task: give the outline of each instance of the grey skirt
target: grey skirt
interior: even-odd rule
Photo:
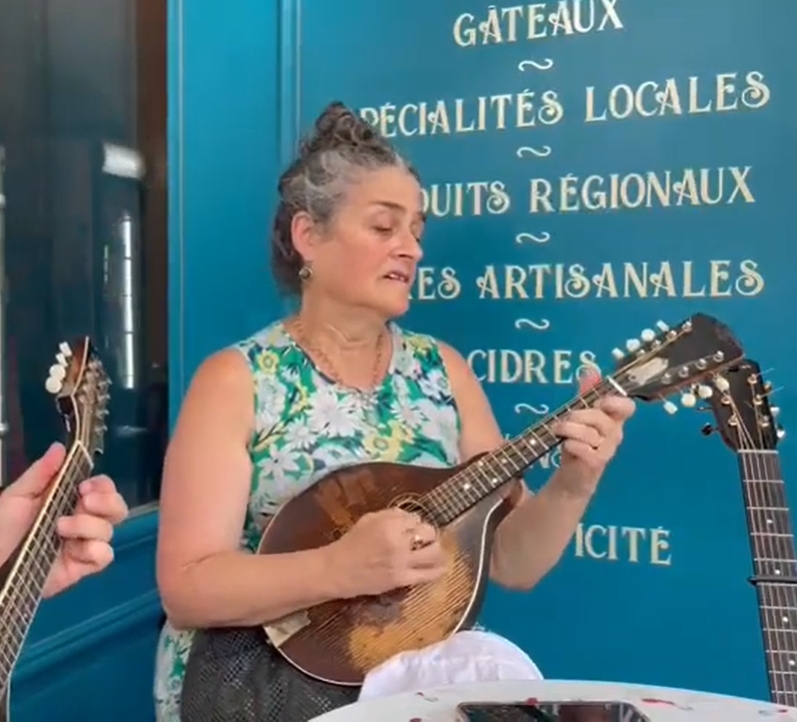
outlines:
[[[262,628],[203,629],[196,633],[188,660],[181,698],[181,722],[307,722],[317,716],[356,701],[361,688],[332,685],[310,678],[289,664],[269,643]]]

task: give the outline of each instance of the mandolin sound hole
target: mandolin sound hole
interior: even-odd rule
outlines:
[[[422,503],[420,499],[416,497],[407,496],[401,497],[394,501],[390,506],[393,508],[398,508],[408,513],[415,514],[421,518],[423,522],[437,528],[437,524],[432,511],[425,507]]]

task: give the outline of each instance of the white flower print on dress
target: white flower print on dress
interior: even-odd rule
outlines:
[[[256,520],[274,513],[283,503],[337,468],[365,461],[378,460],[432,467],[453,466],[459,462],[457,410],[450,396],[450,386],[436,342],[429,337],[409,334],[392,325],[393,351],[389,372],[378,393],[379,403],[364,402],[362,394],[342,388],[323,377],[279,322],[237,346],[250,364],[254,379],[256,424],[249,452],[253,467],[251,489],[244,528],[241,532],[241,548],[254,552],[261,534]],[[158,650],[155,693],[158,722],[178,722],[182,685],[193,633],[176,631],[167,623],[162,632]]]

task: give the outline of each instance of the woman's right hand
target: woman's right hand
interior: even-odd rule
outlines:
[[[435,529],[421,520],[418,515],[394,508],[378,512],[364,514],[345,535],[328,547],[331,553],[332,571],[341,590],[341,598],[380,594],[398,588],[434,581],[444,574],[446,566],[446,558]]]

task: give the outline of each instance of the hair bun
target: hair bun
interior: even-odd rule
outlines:
[[[372,143],[378,136],[372,127],[341,102],[336,101],[329,104],[315,122],[314,133],[303,142],[301,148],[301,154],[305,156],[311,154],[345,146],[349,147]]]

